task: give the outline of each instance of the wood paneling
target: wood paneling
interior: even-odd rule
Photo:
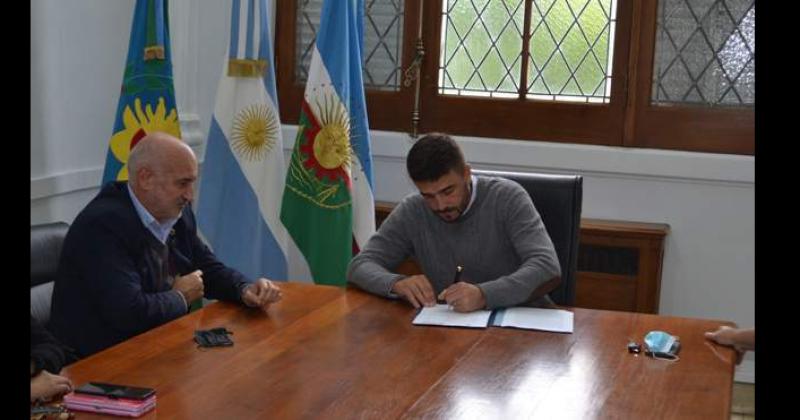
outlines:
[[[659,307],[662,265],[665,239],[669,232],[669,225],[663,224],[591,219],[581,219],[580,244],[600,247],[633,249],[638,256],[637,271],[634,276],[623,276],[605,273],[581,271],[578,266],[576,290],[576,306],[599,309],[605,309],[652,313],[657,313]]]

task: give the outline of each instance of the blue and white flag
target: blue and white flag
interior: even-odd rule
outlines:
[[[266,0],[233,0],[228,55],[218,87],[215,107],[209,133],[200,183],[197,216],[200,230],[219,259],[252,279],[265,277],[275,280],[287,280],[287,233],[279,218],[285,173],[283,147],[275,84],[275,69],[270,41]]]
[[[298,132],[287,174],[281,214],[281,218],[291,236],[292,241],[302,253],[315,283],[345,285],[347,267],[353,255],[361,250],[375,230],[374,202],[370,143],[362,73],[363,56],[364,0],[324,0],[322,8],[320,25],[313,51],[298,126]]]

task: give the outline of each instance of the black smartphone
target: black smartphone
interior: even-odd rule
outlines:
[[[123,385],[94,382],[89,382],[75,389],[74,392],[79,393],[104,396],[111,398],[122,398],[138,400],[143,400],[150,397],[155,394],[155,390],[151,388],[135,387]]]

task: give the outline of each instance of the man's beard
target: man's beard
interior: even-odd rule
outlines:
[[[463,213],[463,210],[457,207],[452,207],[437,211],[435,212],[442,220],[448,223],[451,223],[457,221]],[[451,220],[445,219],[444,215],[453,211],[457,212],[456,213],[455,217]]]
[[[463,201],[460,206],[454,207],[449,207],[435,212],[444,222],[449,223],[453,223],[459,220],[462,215],[466,209],[471,198],[471,183],[467,182],[466,191]],[[455,217],[451,220],[446,219],[443,214],[449,213],[455,211],[456,213]]]

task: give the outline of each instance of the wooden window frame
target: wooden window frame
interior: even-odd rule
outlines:
[[[642,30],[632,32],[632,37],[638,35],[639,40],[636,44],[640,49],[637,63],[630,63],[634,72],[639,71],[635,88],[628,100],[632,104],[626,123],[625,146],[703,152],[753,155],[755,151],[754,107],[666,106],[652,105],[652,83],[657,25],[658,0],[646,0],[635,4],[635,13],[640,23],[635,24]]]
[[[458,135],[540,141],[751,155],[755,153],[754,108],[686,106],[657,106],[651,105],[658,0],[618,0],[615,37],[611,97],[610,103],[574,103],[443,95],[438,93],[438,72],[440,52],[442,0],[425,0],[423,12],[423,40],[425,48],[421,77],[419,132],[441,131]],[[295,81],[295,58],[297,0],[284,0],[277,5],[276,46],[278,92],[282,121],[287,124],[297,124],[304,86]],[[415,85],[403,86],[401,74],[400,90],[395,92],[365,90],[370,129],[411,132]],[[405,0],[401,69],[406,70],[413,60],[420,13],[420,1]],[[524,32],[528,32],[530,17],[526,15]],[[527,86],[525,71],[519,86]],[[527,38],[522,46],[527,51]],[[533,0],[524,0],[528,6]]]
[[[628,75],[623,71],[614,71],[611,88],[611,102],[603,104],[536,101],[524,99],[484,98],[442,95],[438,93],[438,75],[440,52],[438,48],[431,48],[426,57],[421,104],[421,131],[443,131],[454,134],[574,143],[622,146],[622,130],[624,122],[624,98]],[[441,13],[443,0],[426,1],[425,27],[433,29],[427,31],[426,45],[439,45],[441,33]],[[628,47],[623,36],[615,36],[613,69],[625,69],[628,55]],[[622,0],[618,6],[617,33],[628,32],[629,14]],[[520,86],[523,90],[527,89],[526,73],[523,69]],[[530,17],[526,15],[524,32],[529,33]],[[523,40],[523,51],[527,55],[528,38]],[[534,0],[525,0],[526,11]],[[523,68],[528,67],[524,59]]]

